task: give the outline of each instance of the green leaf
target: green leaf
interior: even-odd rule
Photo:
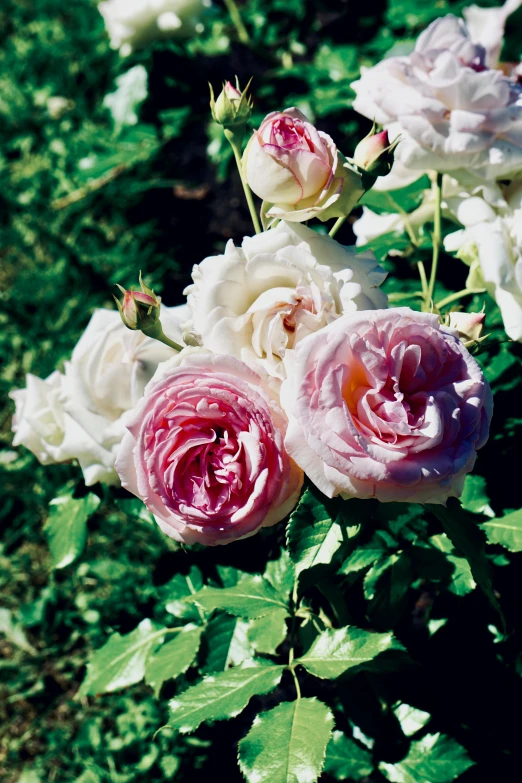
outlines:
[[[340,524],[332,520],[329,512],[322,501],[317,498],[311,490],[307,489],[304,493],[298,505],[290,517],[287,529],[287,538],[290,555],[295,565],[296,577],[304,571],[320,564],[330,564],[334,555],[341,545],[343,539],[342,530]]]
[[[165,610],[177,618],[190,621],[201,621],[203,613],[199,607],[187,601],[203,587],[203,579],[200,571],[196,566],[192,566],[188,575],[177,574],[166,584],[160,590],[160,597],[165,603]]]
[[[481,525],[482,529],[486,534],[488,542],[492,544],[499,544],[513,552],[518,552],[522,551],[522,508],[502,517],[493,519]]]
[[[379,626],[388,627],[396,622],[407,608],[408,590],[413,580],[410,553],[403,552],[386,556],[369,570],[364,579],[364,590],[366,597],[371,601],[369,612],[373,623]]]
[[[321,774],[325,756],[326,747],[330,738],[333,725],[333,715],[326,705],[314,698],[305,698],[292,702],[285,702],[272,709],[257,716],[249,733],[239,744],[239,766],[248,783],[315,783]]]
[[[166,628],[160,628],[152,623],[150,619],[144,619],[135,630],[123,637],[118,633],[113,634],[105,645],[96,651],[87,666],[87,674],[79,692],[81,696],[93,695],[110,692],[139,682],[144,676],[147,657],[153,648],[162,642]]]
[[[425,190],[430,188],[430,182],[427,176],[423,175],[419,179],[407,186],[402,188],[398,188],[391,191],[384,191],[371,189],[365,193],[361,200],[362,204],[379,213],[392,213],[409,212],[417,208],[420,204],[425,194]]]
[[[468,511],[477,514],[482,514],[489,517],[494,517],[495,515],[489,504],[489,498],[487,492],[485,479],[481,475],[468,474],[465,479],[464,488],[460,500],[462,507]]]
[[[352,739],[347,737],[341,731],[335,731],[329,744],[326,751],[325,772],[336,779],[342,781],[349,779],[357,781],[370,776],[374,767],[370,753],[359,745]]]
[[[400,650],[404,649],[391,633],[381,633],[369,632],[353,626],[338,629],[328,629],[322,632],[315,640],[307,653],[296,660],[317,677],[331,679],[337,678],[349,669],[355,667],[366,667],[381,653],[388,650]]]
[[[447,736],[439,734],[433,734],[425,737],[411,745],[408,755],[400,762],[393,765],[382,761],[379,765],[379,769],[386,778],[393,783],[450,783],[468,769],[474,762],[470,760],[465,749],[453,739]]]
[[[205,630],[203,641],[203,648],[206,654],[202,672],[208,674],[224,671],[232,666],[239,666],[247,659],[253,657],[254,651],[247,636],[249,625],[246,621],[220,612],[211,618]]]
[[[228,588],[219,588],[205,587],[197,593],[191,599],[208,612],[218,609],[224,610],[231,614],[249,619],[261,617],[281,608],[286,609],[286,603],[273,588],[262,576],[256,575],[244,577],[236,586]]]
[[[267,616],[251,620],[248,626],[248,638],[255,652],[267,654],[275,654],[278,647],[285,639],[287,635],[287,627],[286,620],[288,613],[286,610],[282,609],[273,612]]]
[[[473,577],[469,563],[465,558],[452,555],[448,555],[447,559],[453,566],[453,572],[451,576],[451,582],[448,589],[456,595],[460,596],[467,595],[475,589],[476,583]]]
[[[393,711],[400,723],[403,733],[408,737],[414,734],[426,725],[430,719],[430,714],[405,703],[401,703],[394,707]]]
[[[32,655],[36,655],[37,651],[29,642],[21,624],[13,619],[11,611],[5,608],[0,608],[0,633],[4,634],[10,642],[22,650]]]
[[[474,579],[501,617],[505,626],[505,621],[500,607],[493,591],[490,566],[485,556],[485,537],[483,532],[469,513],[462,509],[456,499],[449,499],[446,507],[439,505],[430,505],[430,509],[440,520],[447,535],[455,547],[468,561]]]
[[[265,694],[277,687],[284,670],[284,666],[266,665],[256,665],[252,662],[247,662],[251,665],[229,670],[216,675],[209,675],[196,685],[189,688],[170,702],[171,717],[168,724],[184,733],[195,730],[203,721],[224,719],[236,716],[242,711],[254,695]]]
[[[175,678],[186,671],[192,664],[199,648],[203,628],[190,624],[179,630],[179,634],[148,656],[145,667],[145,682],[153,688],[156,697],[158,697],[162,686],[166,680]]]
[[[339,573],[345,575],[362,570],[374,565],[385,553],[386,549],[383,543],[377,540],[373,539],[369,543],[359,546],[349,555],[340,568]]]
[[[100,500],[95,494],[90,493],[86,496],[77,500],[68,495],[59,496],[50,502],[49,515],[44,528],[48,541],[54,568],[64,568],[75,560],[83,550],[87,536],[87,522],[99,506]]]
[[[295,574],[294,565],[290,557],[289,551],[285,548],[281,552],[279,559],[268,561],[264,576],[274,588],[278,592],[285,596],[292,592],[294,584]]]

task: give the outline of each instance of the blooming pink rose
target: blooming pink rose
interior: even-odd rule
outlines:
[[[275,399],[260,377],[240,361],[229,356],[212,354],[202,349],[189,348],[159,367],[127,426],[129,431],[122,442],[116,464],[123,486],[142,499],[164,532],[180,542],[213,545],[222,544],[254,534],[260,527],[273,525],[285,517],[296,504],[303,481],[302,472],[287,455],[283,444],[287,421]]]
[[[268,114],[252,137],[243,155],[243,167],[249,185],[253,192],[265,202],[266,215],[294,222],[301,222],[316,216],[323,220],[348,213],[363,193],[360,175],[345,164],[330,136],[319,130],[296,108],[290,108],[283,111]]]
[[[374,497],[382,501],[405,501],[425,503],[444,503],[449,496],[460,496],[465,475],[473,468],[477,451],[486,441],[492,409],[491,391],[477,363],[458,339],[440,325],[436,315],[419,313],[407,307],[387,310],[363,311],[341,317],[320,331],[307,337],[296,346],[281,393],[282,403],[290,417],[285,443],[289,453],[321,491],[330,497],[340,494],[365,498]]]

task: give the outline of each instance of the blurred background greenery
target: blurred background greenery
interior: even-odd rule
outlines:
[[[239,43],[224,6],[217,0],[209,11],[204,34],[185,42],[156,42],[124,59],[111,49],[95,0],[2,0],[0,11],[0,384],[4,399],[10,389],[23,386],[27,371],[45,377],[68,356],[95,307],[109,306],[114,284],[135,285],[140,271],[168,305],[179,304],[193,264],[223,248],[227,240],[252,233],[228,147],[209,117],[207,80],[216,86],[237,74],[242,85],[253,75],[254,124],[270,111],[295,104],[334,137],[341,151],[349,155],[370,124],[351,110],[351,84],[361,68],[405,47],[436,17],[460,10],[467,3],[434,0],[248,0],[239,6],[252,40],[251,48]],[[248,562],[253,572],[278,541],[265,536],[195,557],[177,551],[123,493],[106,492],[103,510],[90,521],[88,547],[79,562],[53,572],[43,527],[49,502],[60,488],[78,479],[74,466],[41,467],[27,450],[11,450],[12,403],[4,404],[1,416],[0,478],[2,489],[0,564],[0,778],[7,783],[127,781],[202,780],[216,774],[239,781],[234,748],[245,727],[236,721],[183,738],[155,731],[166,722],[165,707],[144,684],[104,697],[78,699],[77,694],[89,652],[104,643],[110,631],[130,632],[142,617],[156,615],[163,584],[196,561],[204,568]],[[467,740],[480,763],[461,779],[468,781],[514,780],[520,767],[519,743],[509,711],[522,697],[516,639],[500,662],[484,624],[473,623],[483,604],[475,594],[451,601],[443,610],[453,617],[452,632],[424,658],[429,671],[408,681],[430,693],[452,734]],[[514,438],[519,429],[520,350],[497,347],[489,358],[491,377],[501,401],[494,436],[479,463],[483,474],[502,464],[505,480],[489,489],[494,510],[520,507]],[[146,67],[149,88],[136,125],[117,128],[102,99],[115,89],[115,79],[136,64]],[[515,557],[501,572],[505,613],[514,617],[520,602],[512,577],[521,561]],[[520,59],[521,13],[509,19],[504,59]],[[393,725],[384,717],[376,730],[390,761],[402,752]],[[409,597],[408,624],[422,624],[426,590]],[[347,244],[354,241],[349,222],[336,237]],[[415,262],[403,261],[402,277],[411,277]],[[453,281],[455,272],[447,258],[440,269]],[[373,698],[361,681],[361,700]],[[480,678],[480,700],[473,688]]]

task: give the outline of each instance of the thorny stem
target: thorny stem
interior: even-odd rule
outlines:
[[[243,174],[241,159],[241,154],[240,147],[233,131],[225,130],[225,135],[229,142],[232,148],[243,188],[247,203],[253,223],[256,234],[258,234],[262,231],[257,212],[255,206],[251,190]]]
[[[430,310],[435,287],[441,242],[441,218],[442,196],[442,174],[437,173],[433,183],[435,195],[434,228],[432,237],[433,249],[432,262],[430,274],[430,278],[425,305],[425,309]]]
[[[236,30],[239,40],[245,44],[250,44],[250,36],[244,24],[238,7],[235,0],[224,0],[225,5],[230,15],[231,20]]]

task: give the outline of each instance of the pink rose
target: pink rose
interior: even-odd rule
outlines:
[[[243,167],[249,185],[253,192],[265,202],[264,210],[268,217],[274,217],[294,222],[302,222],[315,216],[322,220],[337,216],[348,214],[363,192],[360,173],[346,165],[330,136],[319,130],[296,108],[290,108],[280,112],[273,112],[267,115],[245,149],[243,157]]]
[[[492,410],[491,392],[478,364],[455,336],[440,326],[437,315],[418,313],[406,307],[388,310],[362,311],[339,318],[320,331],[307,337],[297,345],[281,393],[282,403],[290,417],[285,443],[289,453],[321,491],[330,497],[340,494],[383,501],[405,501],[425,503],[444,503],[449,496],[460,496],[465,475],[473,468],[477,450],[486,442]]]
[[[202,349],[185,349],[182,353],[161,365],[134,411],[116,461],[116,467],[124,487],[142,499],[164,532],[180,542],[216,545],[252,535],[261,527],[273,525],[285,517],[296,504],[303,481],[302,473],[287,455],[283,444],[287,421],[275,399],[260,377],[240,361],[229,356],[212,354]]]

